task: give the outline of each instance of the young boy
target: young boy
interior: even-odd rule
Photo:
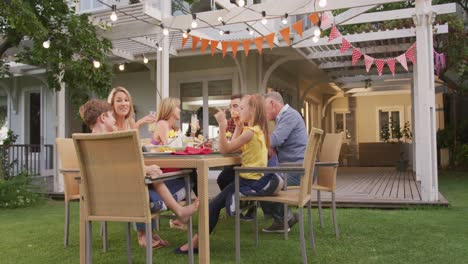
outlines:
[[[92,130],[92,133],[106,133],[113,132],[115,127],[115,119],[113,115],[113,110],[110,104],[105,101],[101,100],[92,99],[80,107],[80,115],[85,124]],[[150,208],[152,212],[160,211],[169,208],[177,215],[182,222],[186,222],[190,216],[198,210],[199,203],[198,199],[194,201],[194,203],[184,207],[180,206],[164,183],[154,183],[150,189],[149,187],[150,204]],[[145,225],[140,223],[137,226],[138,242],[140,246],[144,247],[146,246],[145,233]],[[161,239],[154,232],[155,223],[153,221],[153,248],[158,248],[168,246],[168,242]],[[151,165],[149,166],[145,166],[145,171],[146,175],[158,176],[162,173],[158,165]]]

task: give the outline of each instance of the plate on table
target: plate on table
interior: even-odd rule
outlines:
[[[152,153],[156,155],[161,154],[170,154],[179,150],[181,149],[177,148],[161,145],[144,145],[143,148],[143,152],[148,153]]]

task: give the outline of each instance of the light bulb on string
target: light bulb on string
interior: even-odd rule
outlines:
[[[44,41],[42,45],[44,46],[42,47],[46,49],[50,48],[50,44],[51,42],[49,38],[48,40]]]
[[[101,64],[99,61],[95,60],[93,60],[93,64],[94,68],[100,68]]]
[[[318,36],[314,36],[312,39],[314,43],[317,43],[319,41],[319,37]]]
[[[219,21],[217,22],[222,22],[223,20],[223,19],[220,15],[217,20]]]
[[[223,36],[225,32],[222,30],[220,30],[219,33],[222,37]]]
[[[189,29],[187,29],[187,30],[183,32],[183,38],[188,38],[188,34],[189,34],[191,30]]]
[[[191,28],[197,28],[198,24],[197,21],[197,17],[195,13],[193,14],[192,15],[192,19]]]
[[[243,0],[239,0],[238,2],[238,6],[241,7],[245,6],[245,1]]]
[[[249,35],[253,36],[254,34],[254,32],[248,28],[245,29],[249,32]]]
[[[168,36],[169,34],[169,30],[167,28],[166,29],[162,23],[160,26],[162,30],[162,32],[164,36]]]
[[[143,61],[146,65],[149,61],[147,57],[143,55]]]
[[[286,13],[282,20],[282,23],[286,25],[288,22],[288,14]]]
[[[114,22],[118,20],[118,18],[116,12],[116,5],[112,5],[112,12],[110,16],[110,20]]]
[[[314,32],[314,36],[315,36],[319,37],[321,35],[321,31],[319,27],[317,27],[319,26],[315,27]]]
[[[125,69],[125,64],[123,63],[118,66],[118,67],[120,71],[124,71]]]
[[[267,12],[263,11],[260,13],[262,14],[262,18],[261,22],[264,26],[265,25],[269,22],[268,21],[266,18],[266,13]]]
[[[319,6],[322,8],[326,7],[327,3],[327,0],[320,0],[319,2]]]
[[[157,49],[160,53],[163,49],[162,46],[161,46],[158,44],[156,44]]]

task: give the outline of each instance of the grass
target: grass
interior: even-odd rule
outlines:
[[[309,263],[468,263],[468,172],[442,172],[439,177],[440,190],[451,203],[450,208],[430,207],[415,207],[399,210],[355,209],[338,209],[338,220],[341,231],[341,239],[335,240],[329,210],[325,210],[325,228],[321,229],[316,224],[314,228],[317,246],[316,252],[308,251]],[[52,201],[33,208],[0,210],[0,263],[79,263],[78,203],[73,203],[71,219],[70,246],[63,249],[63,202]],[[297,263],[301,262],[297,225],[293,228],[288,241],[283,240],[282,235],[260,234],[260,243],[258,247],[253,246],[253,231],[251,223],[241,223],[242,246],[241,251],[242,263]],[[126,263],[124,224],[112,223],[109,226],[109,253],[102,253],[101,244],[98,234],[99,225],[95,224],[93,230],[93,263]],[[211,239],[211,255],[212,263],[234,263],[234,219],[222,219]],[[184,243],[186,236],[183,232],[169,229],[167,220],[163,218],[161,236],[172,243],[171,247],[154,251],[154,263],[186,263],[186,257],[173,254],[171,249]],[[144,249],[138,247],[133,233],[133,243],[134,263],[144,263]],[[270,222],[260,217],[260,227],[268,225]],[[317,211],[313,210],[315,224],[317,222]]]

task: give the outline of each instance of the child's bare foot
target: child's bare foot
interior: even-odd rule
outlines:
[[[197,198],[189,205],[182,207],[179,212],[176,212],[177,215],[179,220],[183,223],[187,223],[189,219],[189,217],[193,215],[194,213],[198,211],[199,204],[200,202],[198,198]]]

